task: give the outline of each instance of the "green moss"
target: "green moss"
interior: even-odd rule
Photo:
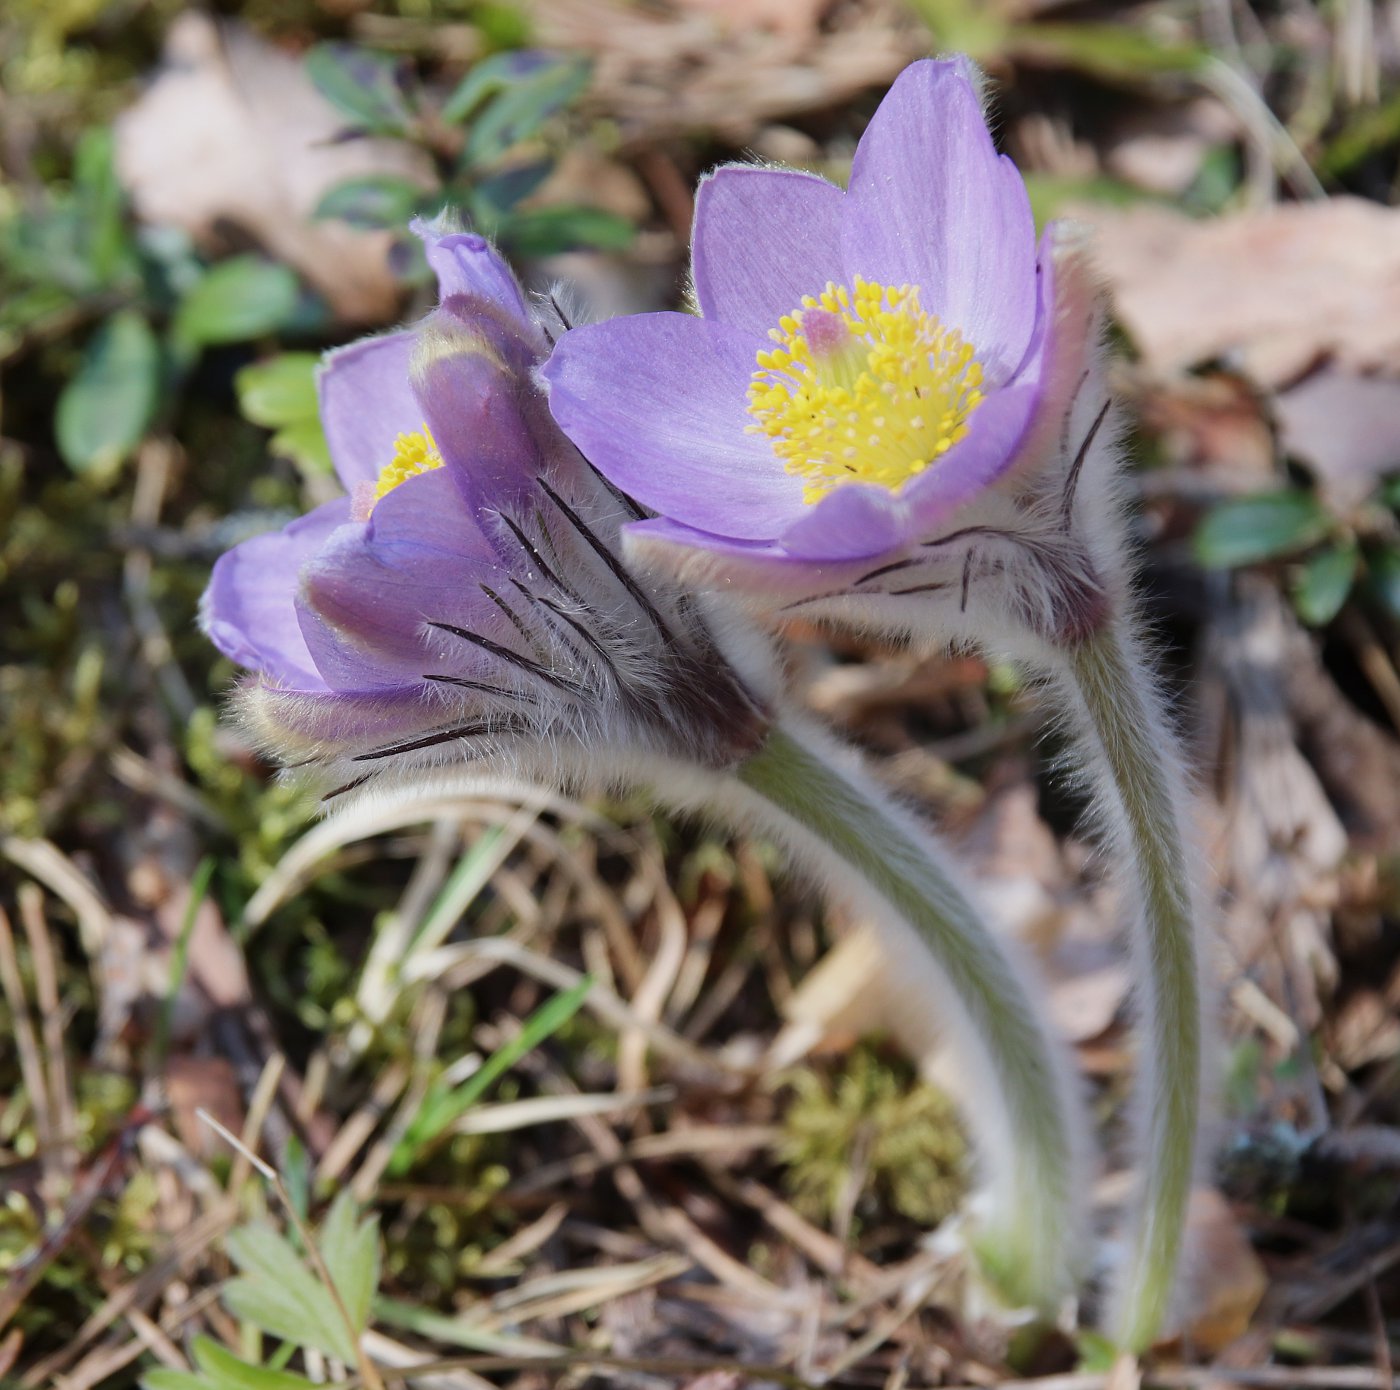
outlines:
[[[956,1209],[965,1191],[966,1142],[950,1101],[941,1091],[915,1077],[909,1067],[875,1046],[857,1045],[833,1074],[803,1068],[786,1079],[793,1095],[784,1116],[779,1156],[787,1166],[785,1184],[795,1207],[810,1219],[828,1224],[849,1200],[850,1184],[859,1175],[862,1189],[854,1207],[858,1222],[873,1222],[897,1215],[924,1228],[938,1224]]]

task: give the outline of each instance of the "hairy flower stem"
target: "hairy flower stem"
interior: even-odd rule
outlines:
[[[1087,1175],[1084,1146],[1089,1129],[1064,1048],[1058,1043],[1007,950],[993,933],[928,835],[815,730],[777,726],[764,745],[708,800],[711,811],[781,842],[798,865],[839,901],[876,927],[900,980],[915,987],[962,1054],[967,1115],[986,1169],[987,1212],[976,1238],[977,1251],[992,1282],[1012,1301],[1051,1310],[1074,1287],[1080,1251]]]
[[[1111,1327],[1118,1344],[1137,1352],[1151,1344],[1170,1305],[1198,1145],[1202,1060],[1202,1010],[1193,878],[1182,826],[1184,798],[1179,756],[1130,633],[1120,620],[1059,653],[1054,670],[1067,704],[1077,710],[1091,757],[1106,775],[1098,779],[1110,814],[1111,846],[1130,867],[1138,902],[1136,948],[1144,986],[1138,1142],[1142,1182],[1140,1214],[1129,1259],[1113,1301]]]

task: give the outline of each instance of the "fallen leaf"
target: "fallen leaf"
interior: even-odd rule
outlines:
[[[1347,834],[1313,768],[1299,750],[1287,700],[1285,666],[1295,648],[1290,635],[1298,626],[1271,583],[1238,581],[1236,598],[1218,609],[1206,632],[1203,666],[1206,680],[1231,717],[1221,722],[1220,747],[1206,762],[1218,768],[1220,813],[1218,854],[1229,903],[1221,931],[1239,971],[1250,976],[1294,1023],[1310,1030],[1322,1017],[1320,995],[1334,987],[1339,971],[1332,945],[1331,911],[1338,895],[1338,873],[1348,847]]]
[[[1354,372],[1400,371],[1400,211],[1348,196],[1313,203],[1285,205],[1200,221],[1162,207],[1080,210],[1096,226],[1098,263],[1110,287],[1118,317],[1150,368],[1166,375],[1221,357],[1267,388],[1285,385],[1325,358]]]
[[[170,27],[162,70],[147,91],[116,123],[116,166],[140,217],[150,222],[179,226],[205,245],[222,241],[221,228],[232,223],[274,257],[297,270],[324,295],[337,315],[348,322],[381,322],[395,315],[401,290],[388,265],[389,233],[353,229],[341,222],[312,220],[312,212],[326,191],[347,178],[388,173],[428,184],[429,171],[404,144],[379,140],[334,141],[345,119],[312,86],[299,61],[234,24],[219,25],[202,13],[186,10]]]
[[[1244,1334],[1267,1289],[1267,1275],[1250,1242],[1228,1203],[1217,1190],[1204,1188],[1193,1191],[1189,1204],[1186,1245],[1188,1250],[1183,1283],[1183,1333],[1195,1350],[1212,1356]]]
[[[678,10],[711,16],[726,30],[762,30],[799,37],[810,37],[816,33],[825,14],[833,8],[833,0],[673,0]]]
[[[1372,1063],[1386,1060],[1400,1053],[1400,1021],[1391,1005],[1379,990],[1361,989],[1349,996],[1338,1010],[1331,1029],[1331,1053],[1335,1061],[1346,1071],[1350,1072]]]
[[[824,8],[814,0],[755,6],[736,0],[705,0],[641,7],[623,0],[553,0],[535,13],[536,40],[544,47],[587,54],[593,63],[592,100],[618,124],[625,144],[648,144],[703,129],[734,145],[746,145],[760,127],[775,119],[840,105],[863,91],[886,87],[909,61],[927,54],[928,33],[907,9],[887,0],[852,0],[835,7],[824,25],[811,22]]]
[[[1365,377],[1331,368],[1313,374],[1278,398],[1275,410],[1284,449],[1310,465],[1319,479],[1330,509],[1344,516],[1366,499],[1380,476],[1400,470],[1400,379],[1382,376]]]
[[[226,1150],[226,1145],[196,1113],[202,1109],[233,1133],[242,1132],[245,1114],[242,1093],[236,1069],[226,1058],[215,1056],[173,1056],[167,1061],[164,1078],[166,1094],[177,1135],[186,1148],[198,1157],[205,1158]]]

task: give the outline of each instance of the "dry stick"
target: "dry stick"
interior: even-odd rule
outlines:
[[[558,1356],[461,1356],[421,1363],[410,1372],[392,1372],[384,1378],[391,1387],[434,1372],[466,1369],[481,1373],[518,1371],[523,1373],[586,1370],[655,1375],[686,1383],[709,1373],[729,1373],[744,1381],[772,1381],[793,1390],[812,1390],[812,1381],[783,1366],[725,1359],[706,1360],[671,1357],[628,1358],[583,1349]],[[1162,1367],[1143,1374],[1144,1390],[1204,1390],[1217,1385],[1239,1386],[1244,1390],[1392,1390],[1381,1369],[1365,1366],[1331,1367],[1268,1366],[1252,1368],[1208,1367]],[[1111,1390],[1114,1371],[1064,1374],[996,1382],[984,1380],[946,1386],[944,1390]],[[342,1390],[355,1390],[357,1382],[351,1379]]]
[[[43,914],[43,894],[35,884],[23,884],[18,891],[20,916],[29,945],[39,1011],[48,1084],[48,1099],[53,1112],[51,1138],[56,1148],[56,1159],[61,1169],[70,1174],[76,1169],[78,1160],[76,1107],[67,1071],[64,1042],[64,1021],[52,944]]]
[[[0,906],[0,986],[10,1009],[22,1081],[34,1113],[35,1129],[41,1164],[46,1176],[57,1147],[41,1050],[30,1014],[28,1000],[18,960],[12,926],[4,909]],[[0,1326],[7,1320],[7,1314],[0,1310]]]
[[[80,1354],[91,1342],[132,1308],[141,1307],[162,1294],[177,1275],[183,1263],[224,1234],[234,1224],[237,1214],[233,1202],[211,1210],[178,1233],[162,1256],[133,1280],[109,1296],[83,1324],[68,1345],[31,1368],[19,1382],[23,1390],[32,1390],[53,1384],[53,1377]]]

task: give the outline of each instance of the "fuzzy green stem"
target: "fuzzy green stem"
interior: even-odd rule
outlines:
[[[1121,843],[1134,875],[1140,916],[1138,954],[1146,983],[1140,1089],[1141,1213],[1129,1259],[1114,1300],[1113,1329],[1118,1344],[1137,1352],[1151,1344],[1169,1307],[1180,1253],[1197,1149],[1201,1082],[1202,1015],[1192,873],[1183,834],[1179,769],[1170,762],[1177,746],[1149,691],[1131,636],[1120,626],[1112,626],[1064,651],[1059,677],[1088,730],[1090,747],[1107,773],[1107,794],[1117,806]]]
[[[1017,968],[925,834],[860,775],[839,765],[813,734],[779,728],[736,775],[759,799],[742,808],[750,821],[786,842],[807,869],[879,927],[897,965],[903,955],[911,979],[935,965],[938,994],[929,1004],[962,1044],[964,1063],[980,1064],[968,1115],[991,1177],[989,1218],[976,1244],[988,1275],[1007,1298],[1049,1309],[1074,1286],[1085,1183],[1081,1151],[1086,1129],[1069,1067]]]

